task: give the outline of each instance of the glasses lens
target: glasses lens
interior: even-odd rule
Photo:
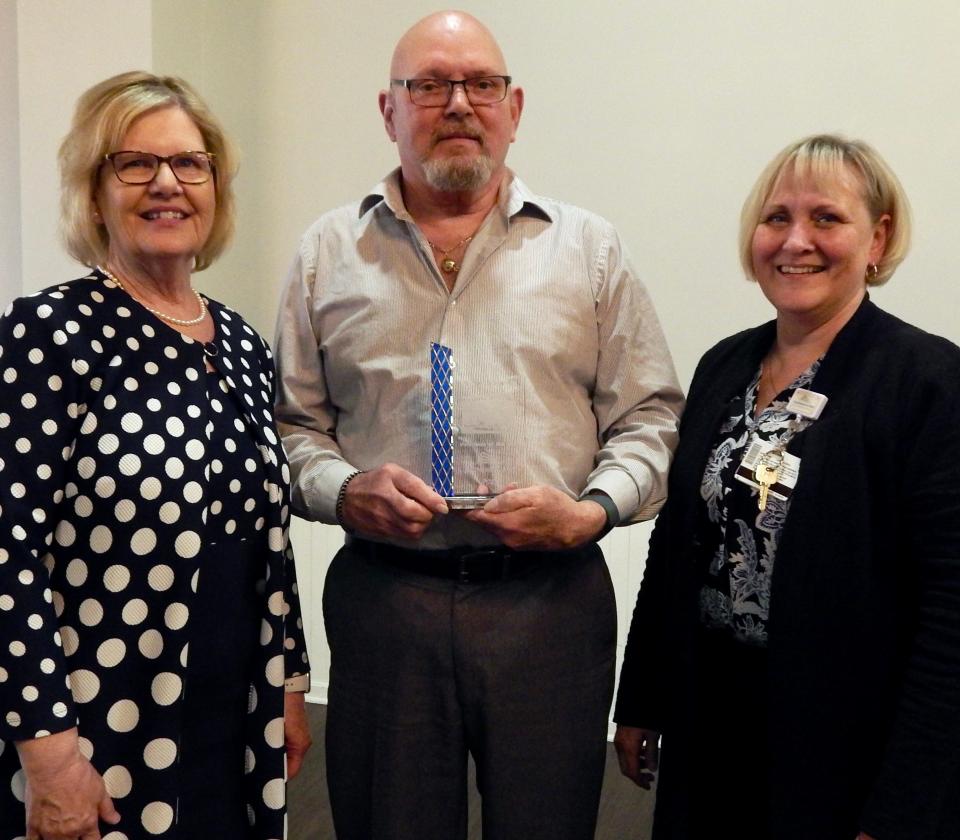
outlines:
[[[412,100],[415,104],[427,106],[443,106],[449,101],[451,85],[449,81],[430,79],[416,79],[409,82],[409,90]]]
[[[120,152],[112,155],[112,162],[116,175],[122,182],[130,184],[142,184],[150,182],[156,174],[158,167],[158,159],[153,154],[138,152]]]
[[[210,178],[212,165],[210,159],[207,155],[197,152],[186,152],[170,157],[170,165],[175,175],[182,183],[197,184],[206,182]]]
[[[495,76],[470,79],[465,82],[468,97],[470,102],[474,104],[490,104],[498,102],[505,98],[506,90],[506,82],[504,78]]]

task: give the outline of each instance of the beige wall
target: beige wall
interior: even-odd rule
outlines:
[[[960,286],[954,277],[960,137],[960,6],[948,0],[912,4],[819,0],[789,7],[760,0],[646,0],[642,3],[492,0],[471,8],[499,35],[513,75],[527,90],[527,106],[510,162],[534,190],[589,207],[617,223],[656,301],[684,383],[702,352],[718,338],[770,317],[770,310],[756,288],[743,282],[734,244],[740,203],[760,168],[784,143],[812,131],[839,130],[871,140],[898,171],[914,204],[918,231],[913,253],[889,286],[874,293],[874,300],[910,321],[960,342]],[[383,132],[375,102],[397,34],[436,5],[414,0],[401,4],[347,0],[85,0],[19,0],[21,207],[0,203],[5,225],[23,221],[23,289],[34,289],[74,273],[53,238],[56,201],[54,154],[77,92],[106,74],[137,65],[185,75],[201,89],[241,146],[240,225],[232,252],[197,280],[198,286],[241,309],[260,330],[271,335],[278,291],[301,231],[323,210],[356,199],[395,164],[395,152]],[[337,530],[297,524],[296,533],[318,693],[322,695],[326,658],[318,606],[325,563],[340,538]],[[616,531],[605,543],[620,599],[622,638],[643,564],[648,527]],[[0,87],[0,109],[10,115],[5,88]],[[9,5],[0,16],[0,26],[8,25]]]

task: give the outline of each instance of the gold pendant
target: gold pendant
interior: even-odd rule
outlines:
[[[445,258],[441,263],[441,267],[444,272],[449,273],[455,273],[459,271],[459,267],[456,261],[450,258]]]

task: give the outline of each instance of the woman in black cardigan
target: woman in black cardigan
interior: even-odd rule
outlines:
[[[960,837],[960,361],[960,348],[890,316],[868,300],[867,287],[887,281],[904,257],[910,240],[906,199],[895,176],[869,145],[833,136],[814,136],[787,147],[765,170],[745,203],[741,224],[741,260],[776,310],[776,321],[723,340],[705,355],[694,374],[665,506],[657,522],[628,640],[616,709],[618,752],[623,773],[648,788],[659,763],[655,839],[726,837],[789,840],[941,840]]]

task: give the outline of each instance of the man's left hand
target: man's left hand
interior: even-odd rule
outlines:
[[[305,707],[305,692],[290,692],[285,694],[284,723],[284,729],[285,747],[287,759],[287,775],[288,781],[294,778],[299,772],[302,766],[304,758],[312,743]]]
[[[495,497],[482,508],[464,513],[465,518],[489,531],[510,548],[538,550],[562,550],[577,547],[594,538],[606,526],[606,513],[600,505],[590,501],[576,501],[557,489],[545,486],[532,486],[518,489],[509,489]]]

